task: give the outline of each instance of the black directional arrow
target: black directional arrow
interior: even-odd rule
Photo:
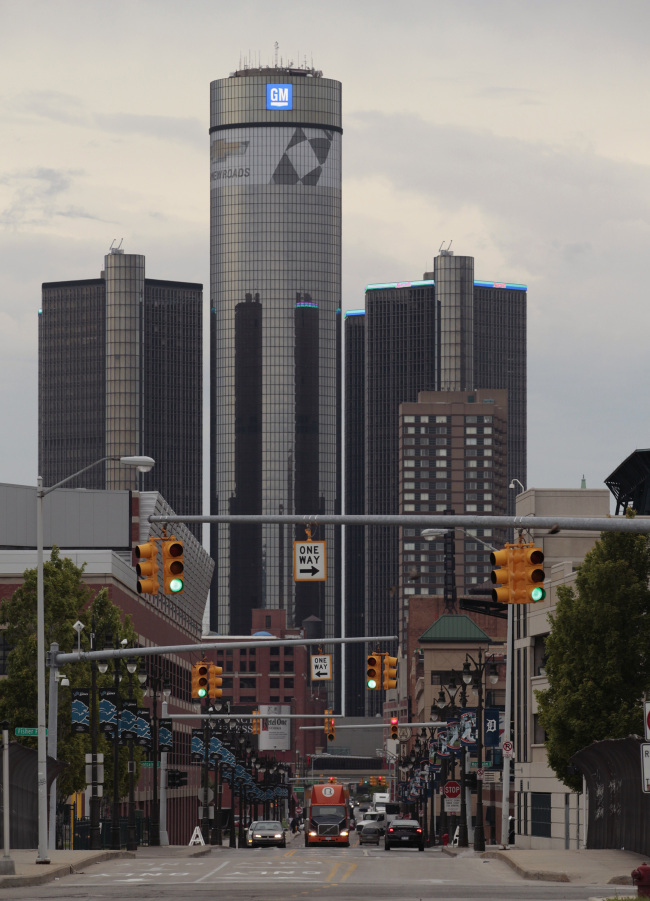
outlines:
[[[299,570],[300,574],[311,574],[312,576],[318,573],[319,569],[316,567],[312,565],[312,567],[307,569],[301,569]]]

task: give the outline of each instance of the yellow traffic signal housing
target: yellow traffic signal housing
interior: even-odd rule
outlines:
[[[398,717],[391,717],[390,724],[390,738],[394,740],[398,740]]]
[[[396,689],[397,685],[396,676],[397,678],[397,667],[398,659],[385,653],[383,661],[383,686],[384,690]]]
[[[163,539],[162,544],[163,582],[163,592],[165,595],[172,594],[178,594],[184,591],[184,579],[183,542],[172,537]]]
[[[511,570],[513,559],[512,551],[515,549],[510,544],[506,544],[504,548],[499,550],[493,551],[490,555],[490,561],[494,569],[491,574],[491,583],[496,586],[492,590],[492,601],[502,603],[513,603],[512,588],[512,578],[513,574]]]
[[[543,569],[544,554],[541,548],[531,544],[516,546],[516,562],[515,603],[525,603],[540,602],[545,599],[546,593],[543,585],[545,578],[545,573]]]
[[[377,784],[377,781],[375,776],[371,776],[369,782],[370,785],[373,786]]]
[[[329,722],[329,726],[327,732],[327,739],[330,743],[335,740],[335,721],[333,717],[330,717]]]
[[[208,692],[208,662],[202,661],[197,663],[193,664],[192,671],[192,698],[201,700],[207,698]]]
[[[370,690],[379,690],[381,683],[381,659],[379,654],[372,654],[367,656],[367,666],[366,687]]]
[[[208,667],[208,696],[211,698],[220,698],[222,695],[222,687],[223,681],[221,677],[223,670],[220,666],[210,663]]]
[[[137,584],[137,590],[139,594],[158,594],[160,588],[158,578],[157,543],[155,539],[149,539],[146,543],[135,547],[135,551],[136,557],[143,558],[136,563]]]
[[[325,709],[324,726],[324,731],[327,737],[327,741],[333,741],[335,737],[335,723],[334,719],[331,715],[334,711],[331,709]]]
[[[260,712],[261,711],[257,709],[253,711],[252,724],[252,734],[256,734],[259,735],[261,730]]]

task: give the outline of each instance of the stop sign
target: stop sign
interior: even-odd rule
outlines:
[[[461,788],[460,784],[456,781],[447,781],[444,786],[444,793],[447,798],[457,798],[460,796]]]

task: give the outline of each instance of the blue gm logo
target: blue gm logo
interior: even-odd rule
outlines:
[[[293,84],[267,84],[266,89],[266,106],[267,110],[292,110],[292,100]]]

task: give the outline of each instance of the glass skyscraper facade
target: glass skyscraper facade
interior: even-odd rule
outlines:
[[[345,314],[345,513],[399,514],[399,405],[416,402],[421,391],[507,389],[507,453],[495,486],[468,487],[468,493],[498,494],[508,513],[514,514],[515,492],[506,490],[513,477],[526,484],[526,286],[475,280],[473,257],[456,257],[447,251],[435,258],[433,272],[426,273],[421,281],[368,285],[364,310]],[[400,583],[398,527],[370,527],[346,529],[346,587],[354,586],[354,592],[346,591],[347,635],[397,634]],[[382,694],[367,691],[362,698],[348,677],[346,681],[346,714],[378,713]],[[352,645],[346,652],[347,672],[356,679],[362,671],[365,649]],[[459,499],[436,483],[432,489],[435,513]],[[477,550],[475,574],[468,582],[475,585],[488,563],[485,554]],[[432,593],[442,593],[444,572],[438,586],[431,580]],[[360,554],[364,554],[363,576],[357,571]],[[447,441],[442,435],[426,441]]]
[[[341,283],[341,85],[314,70],[277,68],[244,69],[211,84],[210,139],[211,185],[211,513],[234,514],[338,513],[337,466],[337,355]],[[324,622],[325,635],[336,632],[334,529],[319,528],[313,539],[328,539],[328,577],[325,583],[293,583],[293,539],[305,539],[304,526],[211,525],[211,554],[217,563],[211,594],[210,628],[220,633],[248,634],[254,608],[282,608],[292,625],[314,615]]]
[[[106,255],[100,278],[46,283],[42,285],[42,306],[39,316],[39,472],[48,487],[105,456],[145,454],[154,458],[156,465],[149,473],[137,474],[134,469],[110,461],[91,469],[71,482],[69,487],[158,491],[176,513],[196,515],[202,512],[202,284],[145,278],[145,257],[115,249]],[[189,526],[196,537],[201,537],[201,525]]]

